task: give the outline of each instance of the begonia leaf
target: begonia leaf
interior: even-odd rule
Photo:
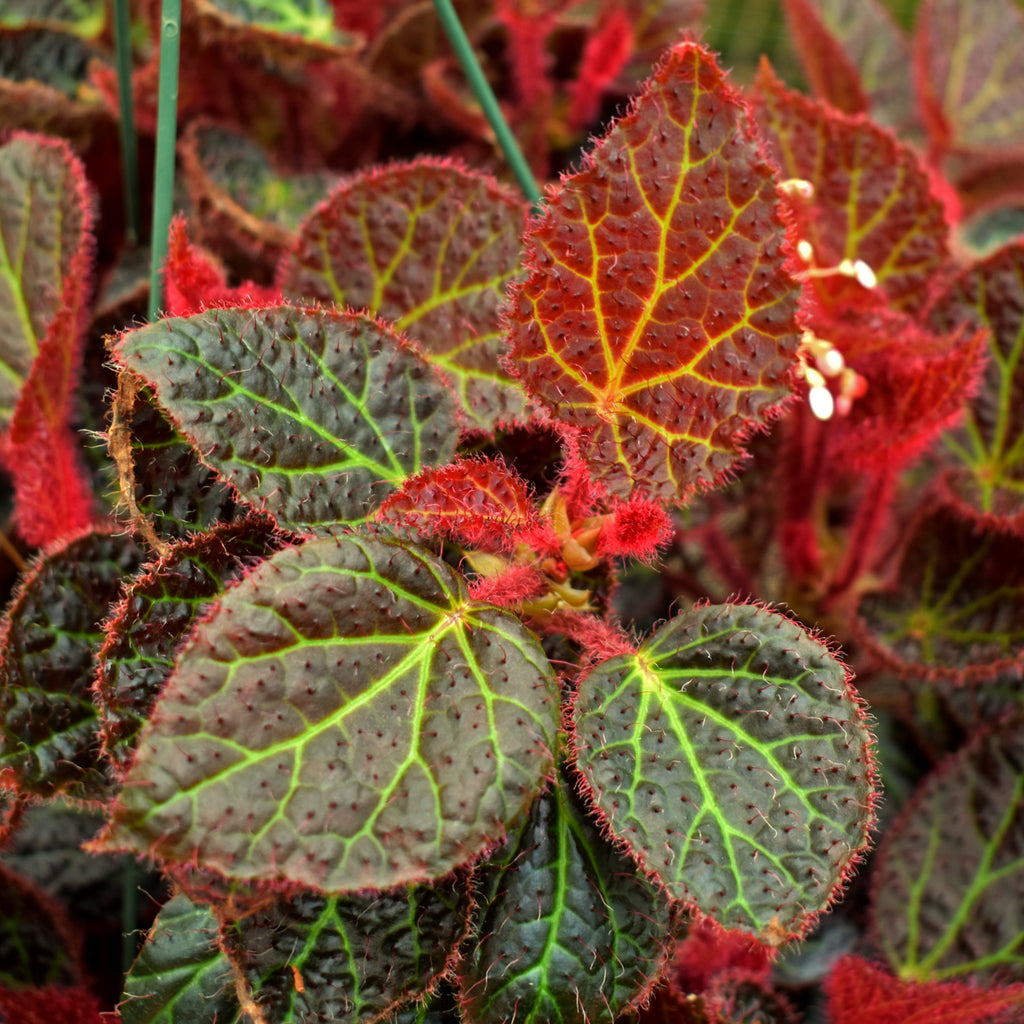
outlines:
[[[878,0],[784,0],[787,21],[804,69],[816,95],[837,109],[850,114],[869,111],[875,121],[904,133],[918,128],[911,76],[910,43],[887,7]]]
[[[103,637],[101,625],[127,577],[141,565],[143,554],[128,537],[90,531],[38,559],[23,580],[0,626],[0,778],[9,779],[18,790],[41,796],[63,793],[80,798],[103,798],[108,787],[105,768],[100,759],[97,713],[89,689],[95,666],[94,653]]]
[[[119,362],[146,381],[177,427],[209,465],[249,503],[270,512],[285,528],[301,530],[329,529],[339,522],[360,522],[391,487],[428,465],[445,462],[453,454],[458,434],[455,404],[444,382],[419,353],[382,324],[360,314],[288,307],[220,309],[157,322],[123,334],[113,351]]]
[[[628,857],[604,838],[566,786],[558,785],[535,801],[527,821],[504,848],[481,869],[487,900],[477,925],[480,939],[472,938],[459,968],[462,1013],[469,1024],[516,1018],[529,1024],[587,1022],[611,1024],[630,1008],[644,1002],[666,959],[670,925],[669,900],[650,882],[637,873]]]
[[[943,205],[933,194],[931,180],[915,152],[866,118],[849,116],[785,88],[765,62],[757,75],[754,107],[758,123],[784,178],[809,182],[814,191],[810,199],[794,198],[791,203],[800,235],[813,250],[812,270],[836,268],[843,260],[863,260],[875,274],[878,291],[892,306],[914,314],[924,306],[932,281],[948,260],[947,229]],[[841,300],[855,305],[871,295],[858,282],[843,276],[812,277],[816,293],[827,306]]]
[[[442,876],[498,840],[550,774],[559,714],[554,675],[535,637],[512,615],[468,601],[462,580],[435,557],[391,539],[338,534],[277,553],[225,594],[188,642],[146,728],[100,849],[130,849],[173,864],[200,863],[229,879],[277,880],[333,893],[388,887]]]
[[[1008,150],[1024,153],[1024,51],[1018,43],[1024,34],[1024,14],[1012,0],[989,0],[981,5],[963,0],[924,0],[918,15],[913,42],[913,62],[921,112],[932,143],[941,151],[962,153]]]
[[[330,1021],[334,1024],[359,1024],[380,1019],[413,997],[428,991],[448,968],[454,951],[466,930],[469,911],[468,888],[464,879],[452,882],[415,886],[383,893],[330,897],[308,894],[279,899],[225,927],[222,942],[229,958],[236,964],[259,1015],[268,1024],[289,1021]]]
[[[1016,241],[960,273],[936,302],[930,320],[942,329],[966,321],[990,330],[990,356],[980,392],[968,406],[965,425],[945,437],[944,456],[954,467],[949,481],[966,512],[984,525],[1012,529],[1024,536],[1024,242]]]
[[[231,964],[217,944],[218,922],[212,911],[180,893],[162,907],[125,981],[124,998],[119,1007],[122,1024],[231,1024],[242,1019],[233,983]]]
[[[428,469],[408,480],[382,504],[380,512],[381,520],[435,535],[451,537],[469,546],[489,550],[511,550],[520,534],[538,523],[539,517],[525,482],[500,460],[463,458],[442,467]]]
[[[1017,719],[984,733],[934,770],[886,834],[872,877],[873,938],[901,977],[918,979],[960,977],[982,980],[1024,980],[1024,908],[1019,897],[1024,881],[1024,723]]]
[[[173,668],[175,654],[193,626],[224,589],[262,559],[284,545],[268,522],[257,519],[219,526],[173,546],[168,553],[133,581],[104,624],[105,639],[96,656],[98,666],[93,690],[99,710],[104,752],[116,769],[126,770],[138,736]]]
[[[992,679],[1024,665],[1024,582],[1015,568],[1024,562],[1024,538],[992,531],[979,532],[975,525],[945,506],[923,514],[909,531],[890,585],[864,596],[858,607],[858,634],[861,641],[877,658],[910,680],[944,679],[956,682],[979,682]]]
[[[64,140],[19,134],[0,150],[0,372],[0,428],[7,428],[0,444],[0,455],[15,484],[15,518],[20,534],[32,545],[45,545],[85,528],[92,518],[93,505],[78,442],[67,424],[80,361],[86,291],[90,279],[92,250],[92,208],[84,167]]]
[[[836,963],[825,985],[829,1020],[834,1024],[1014,1024],[1024,1003],[1024,985],[982,987],[968,982],[948,981],[918,981],[894,977],[883,968],[854,955],[846,955]]]
[[[464,414],[476,425],[488,428],[523,414],[522,395],[499,365],[502,337],[498,315],[507,283],[519,272],[520,239],[526,211],[524,201],[489,176],[446,162],[422,160],[359,175],[340,185],[301,225],[294,249],[285,259],[278,280],[285,294],[303,300],[317,299],[376,313],[413,337],[455,382]]]
[[[548,189],[546,210],[526,231],[528,279],[512,289],[508,309],[512,363],[527,390],[561,420],[581,430],[584,458],[595,476],[616,496],[627,498],[634,489],[648,497],[677,503],[697,488],[711,487],[744,455],[743,438],[769,423],[791,392],[791,371],[799,336],[795,319],[797,287],[785,270],[784,231],[777,210],[773,172],[745,127],[745,107],[709,54],[696,44],[686,42],[672,49],[627,114],[616,122],[585,160],[583,169]]]
[[[637,652],[600,663],[581,681],[574,716],[574,746],[589,795],[607,828],[670,893],[730,928],[745,930],[774,945],[798,935],[828,906],[867,842],[874,800],[875,772],[864,712],[848,683],[845,668],[828,648],[784,616],[757,606],[723,605],[697,608],[662,625]]]

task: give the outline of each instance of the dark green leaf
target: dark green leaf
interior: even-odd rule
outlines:
[[[258,309],[214,309],[191,316],[164,320],[124,334],[115,348],[117,359],[152,386],[158,401],[208,464],[249,502],[272,513],[284,527],[301,530],[328,529],[340,522],[362,521],[392,486],[426,466],[446,462],[454,452],[458,431],[454,401],[440,377],[417,352],[382,325],[360,314],[281,307]]]
[[[413,996],[426,992],[445,970],[465,930],[468,916],[468,889],[464,880],[363,896],[322,897],[310,894],[275,900],[272,905],[246,915],[225,930],[224,945],[230,958],[236,962],[266,1024],[316,1024],[325,1020],[337,1024],[358,1024],[379,1019]]]
[[[499,840],[551,773],[559,713],[555,677],[535,637],[512,615],[468,601],[463,582],[438,559],[393,540],[339,534],[278,553],[225,595],[188,643],[143,736],[103,848],[128,849],[183,865],[198,861],[229,878],[283,880],[331,893],[388,887],[441,876]]]
[[[10,778],[20,790],[45,797],[58,792],[81,798],[103,798],[107,787],[106,770],[100,760],[97,714],[89,689],[95,669],[94,654],[103,638],[101,626],[127,577],[141,565],[143,554],[128,537],[96,532],[80,537],[38,560],[24,580],[0,627],[3,642],[0,654],[0,774]]]
[[[872,878],[875,940],[902,979],[941,979],[957,976],[974,979],[1024,980],[1024,795],[1024,722],[1017,720],[978,738],[933,773],[888,833]]]
[[[463,1011],[468,1021],[480,1023],[515,1019],[526,1024],[575,1024],[579,1021],[610,1024],[649,993],[666,959],[669,930],[669,900],[651,883],[638,874],[631,860],[605,840],[564,783],[535,800],[529,819],[500,854],[481,869],[488,897],[478,924],[479,940],[471,939],[460,972]]]
[[[210,909],[192,902],[186,895],[177,895],[161,909],[126,980],[120,1011],[123,1024],[230,1024],[241,1019],[231,965],[217,944],[218,921]]]
[[[700,607],[665,624],[634,654],[618,656],[597,666],[581,681],[575,714],[578,763],[597,809],[613,833],[672,894],[729,927],[755,932],[763,941],[777,943],[802,932],[830,902],[866,844],[873,812],[875,773],[864,712],[847,681],[842,662],[794,622],[764,608],[746,605]]]

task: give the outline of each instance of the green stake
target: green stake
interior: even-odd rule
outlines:
[[[181,22],[181,0],[163,0],[161,24],[158,107],[156,141],[154,194],[152,227],[149,320],[157,319],[162,303],[162,269],[167,257],[168,235],[173,206],[179,62]]]
[[[542,200],[542,193],[522,152],[503,114],[450,0],[434,0],[434,5],[443,26],[472,89],[486,117],[494,132],[499,145],[524,195],[536,207]]]

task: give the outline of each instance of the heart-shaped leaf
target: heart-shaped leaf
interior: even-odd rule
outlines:
[[[192,636],[151,718],[100,848],[129,849],[177,864],[200,863],[228,878],[277,880],[333,893],[384,888],[442,876],[498,841],[552,772],[559,713],[555,677],[535,637],[512,615],[468,601],[462,581],[443,563],[424,552],[384,538],[338,535],[279,552],[228,592]]]
[[[459,436],[454,402],[443,381],[418,352],[383,325],[363,315],[287,307],[214,309],[187,317],[166,319],[124,334],[117,343],[114,355],[123,365],[143,378],[201,458],[253,505],[267,510],[285,527],[298,530],[329,529],[339,523],[361,521],[391,487],[428,465],[447,462]]]
[[[516,1018],[528,1022],[611,1024],[630,1007],[645,1001],[666,960],[670,923],[669,900],[651,883],[638,874],[629,859],[604,838],[566,785],[559,784],[536,800],[526,822],[500,854],[481,869],[484,904],[478,923],[479,939],[471,939],[459,969],[464,1017],[473,1024]]]
[[[316,299],[374,312],[413,336],[455,382],[464,412],[476,425],[487,428],[523,414],[523,395],[499,365],[502,337],[498,315],[506,285],[519,270],[520,239],[526,211],[522,200],[492,178],[448,162],[421,160],[359,175],[339,186],[300,226],[298,240],[281,268],[278,279],[285,294],[304,301]]]
[[[672,50],[626,116],[617,121],[585,161],[584,168],[548,191],[546,212],[526,231],[528,279],[512,291],[508,308],[512,362],[525,387],[559,419],[582,430],[584,456],[594,474],[617,496],[628,497],[634,488],[649,497],[677,503],[695,489],[711,486],[743,456],[742,438],[770,422],[791,392],[791,371],[800,335],[795,321],[797,286],[785,271],[784,232],[778,213],[773,171],[745,127],[745,107],[709,54],[697,44],[683,43]]]
[[[864,712],[847,681],[845,668],[827,648],[786,617],[757,606],[723,605],[698,608],[665,624],[634,654],[618,656],[598,665],[581,682],[574,716],[577,763],[596,809],[610,830],[673,895],[730,927],[750,931],[774,945],[802,932],[830,902],[867,842],[874,800],[875,772]]]

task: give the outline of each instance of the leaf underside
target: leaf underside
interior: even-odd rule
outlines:
[[[1024,724],[1018,719],[979,738],[931,775],[888,833],[872,878],[874,939],[901,977],[1024,980],[1024,910],[1020,898],[1024,877]]]
[[[675,898],[693,905],[727,927],[750,931],[772,944],[801,933],[828,904],[867,840],[873,801],[874,769],[863,712],[846,682],[845,669],[827,648],[783,616],[756,606],[724,605],[698,608],[660,627],[635,655],[619,656],[598,666],[581,682],[575,716],[577,763],[598,810],[612,832]]]
[[[279,552],[226,594],[183,651],[145,732],[103,844],[179,864],[198,862],[229,879],[264,879],[336,893],[394,886],[442,876],[497,841],[551,773],[559,706],[553,673],[535,638],[511,615],[468,601],[461,580],[434,557],[383,537],[338,535]]]
[[[584,455],[589,466],[614,495],[626,497],[635,489],[650,497],[676,502],[697,488],[711,486],[743,456],[742,438],[769,423],[791,391],[790,375],[798,340],[795,312],[798,287],[787,274],[773,172],[744,127],[744,107],[709,55],[689,42],[673,49],[627,115],[617,122],[588,157],[582,170],[548,191],[546,213],[526,231],[528,279],[511,293],[508,311],[513,363],[526,389],[560,419],[584,431]]]
[[[523,395],[499,364],[503,336],[498,316],[506,285],[519,270],[520,238],[524,223],[525,203],[491,177],[448,163],[421,161],[360,175],[338,187],[301,225],[296,245],[284,261],[278,276],[283,293],[303,301],[317,300],[374,312],[417,340],[455,384],[463,413],[476,425],[488,429],[524,414]]]
[[[158,401],[207,464],[251,504],[270,512],[286,529],[328,530],[340,522],[360,522],[393,485],[428,465],[446,462],[454,452],[458,431],[454,401],[443,382],[417,352],[382,325],[362,315],[286,307],[256,309],[213,309],[191,316],[164,320],[124,334],[116,345],[115,356],[154,390]]]

